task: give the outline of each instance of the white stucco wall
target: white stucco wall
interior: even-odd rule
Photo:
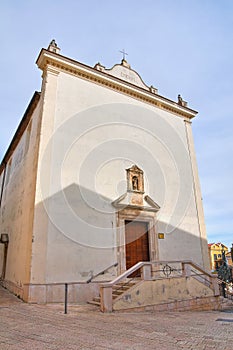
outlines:
[[[46,283],[84,280],[117,261],[117,212],[110,203],[126,191],[126,169],[135,163],[144,171],[145,181],[145,191],[161,208],[158,214],[158,225],[157,232],[165,232],[165,240],[159,240],[159,259],[193,259],[197,264],[203,265],[199,227],[193,184],[193,177],[187,140],[186,126],[183,118],[110,89],[65,73],[48,70],[46,77],[38,170],[36,197],[36,208],[33,232],[34,236],[32,255],[31,283]]]
[[[23,287],[25,283],[29,283],[30,277],[31,248],[32,240],[32,227],[34,208],[35,180],[37,167],[38,132],[40,111],[40,102],[34,111],[29,124],[26,128],[7,164],[7,173],[2,197],[0,221],[0,233],[8,233],[9,239],[6,273],[5,277],[10,289],[23,297]]]

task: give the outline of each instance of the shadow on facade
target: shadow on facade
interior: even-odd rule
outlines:
[[[86,188],[81,187],[75,184],[71,185],[47,198],[36,206],[35,211],[35,229],[34,234],[35,254],[40,254],[40,260],[47,261],[43,265],[45,266],[47,281],[84,281],[113,265],[118,262],[120,229],[118,225],[118,211],[111,204],[115,198],[111,199],[103,196]],[[207,243],[206,240],[201,239],[199,235],[174,227],[169,234],[165,232],[164,239],[158,239],[158,234],[165,231],[167,224],[155,219],[155,231],[159,260],[192,260],[203,267],[203,256],[208,259]],[[36,247],[39,238],[40,244],[40,252]],[[140,222],[140,213],[135,220]]]

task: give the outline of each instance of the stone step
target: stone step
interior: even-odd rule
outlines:
[[[114,290],[112,293],[113,296],[117,296],[123,294],[124,290]]]
[[[113,300],[114,300],[120,296],[122,294],[128,290],[136,284],[137,284],[138,281],[132,281],[128,282],[126,281],[122,281],[124,282],[120,282],[113,286],[112,291],[112,296]],[[88,304],[97,305],[95,306],[100,306],[100,296],[96,297],[94,297],[93,300],[89,301],[88,300]]]
[[[230,298],[225,298],[221,296],[220,299],[222,304],[233,304],[233,300],[229,299]]]
[[[127,282],[123,283],[118,283],[113,286],[113,289],[124,288],[130,288],[134,286],[134,285],[138,283],[136,282]]]
[[[141,280],[142,279],[138,278],[136,279],[128,280],[126,279],[121,281],[115,284],[120,285],[130,284],[133,283],[134,284]]]
[[[99,302],[92,300],[90,301],[87,302],[87,303],[92,305],[96,305],[96,306],[100,307],[100,302]]]
[[[136,284],[131,285],[133,284],[129,285],[128,284],[126,285],[122,285],[118,286],[120,285],[115,285],[113,286],[113,290],[127,290],[131,288],[131,287],[135,285]]]
[[[96,297],[94,297],[93,300],[95,302],[99,302],[100,304],[100,296]]]

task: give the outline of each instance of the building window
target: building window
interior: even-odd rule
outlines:
[[[214,254],[214,260],[217,260],[217,254]]]

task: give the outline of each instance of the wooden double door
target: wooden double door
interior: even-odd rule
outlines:
[[[150,261],[149,250],[148,226],[148,222],[134,221],[125,221],[125,231],[126,253],[126,269],[128,269],[140,261]],[[135,277],[137,273],[133,273],[131,277]]]

